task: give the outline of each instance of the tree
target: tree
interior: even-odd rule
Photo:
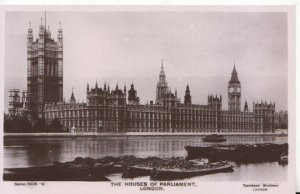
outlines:
[[[38,118],[36,122],[34,123],[33,127],[33,131],[36,132],[46,132],[47,130],[46,124],[45,123],[45,119],[43,118]]]
[[[26,116],[24,115],[8,116],[10,115],[5,114],[4,117],[4,132],[9,133],[14,133],[31,132],[32,128],[31,124]]]
[[[10,117],[6,114],[4,114],[4,132],[7,133],[12,132],[12,128],[13,130],[12,125],[13,125],[11,117]]]
[[[61,124],[59,119],[58,118],[54,118],[51,122],[49,126],[49,130],[52,132],[63,132],[63,128]]]
[[[20,123],[22,132],[31,132],[32,130],[32,126],[30,122],[26,116],[24,116],[20,118]]]

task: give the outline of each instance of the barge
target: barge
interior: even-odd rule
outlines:
[[[202,146],[185,146],[186,151],[187,149],[188,154],[187,159],[203,158],[207,158],[210,162],[214,161],[225,160],[231,160],[240,163],[258,162],[273,161],[278,161],[280,157],[283,153],[287,153],[288,149],[288,144],[286,143],[284,144],[259,144],[249,145],[251,144],[231,145],[209,146],[208,147]]]
[[[226,137],[225,139],[224,136],[216,134],[211,134],[213,135],[205,136],[203,139],[203,141],[206,142],[213,142],[215,143],[220,142],[224,142],[226,141]]]
[[[226,162],[221,162],[217,163],[211,163],[207,165],[201,166],[203,167],[197,166],[197,168],[191,169],[181,169],[177,168],[173,169],[164,169],[166,168],[158,169],[154,169],[152,174],[150,178],[154,181],[161,181],[176,180],[188,178],[196,176],[226,172],[232,172],[234,167],[233,165]]]

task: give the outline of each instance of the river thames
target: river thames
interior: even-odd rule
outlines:
[[[214,144],[203,142],[202,136],[97,136],[85,137],[76,137],[4,137],[4,168],[10,168],[51,165],[56,161],[62,162],[71,161],[78,157],[86,157],[99,158],[107,156],[119,156],[132,155],[139,157],[157,156],[162,158],[175,157],[186,157],[187,153],[184,146],[189,145],[210,145]],[[233,173],[223,173],[194,177],[193,180],[216,181],[237,181],[241,180],[248,181],[257,181],[261,180],[268,181],[284,181],[287,177],[287,166],[279,165],[278,162],[264,162],[266,163],[247,164],[235,165]],[[277,144],[287,143],[287,136],[226,136],[227,142],[221,144],[242,144],[271,143],[279,143]],[[117,174],[110,177],[113,180],[121,180],[121,176]]]

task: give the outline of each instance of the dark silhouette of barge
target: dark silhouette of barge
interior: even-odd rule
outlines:
[[[240,163],[250,163],[270,161],[278,161],[281,155],[288,152],[288,144],[286,143],[284,144],[256,144],[252,145],[248,144],[234,145],[227,145],[207,146],[209,147],[201,146],[184,146],[188,153],[187,159],[203,158],[207,158],[210,162],[214,161],[225,160],[231,160]]]
[[[226,137],[225,139],[224,136],[216,134],[211,134],[213,135],[205,136],[203,139],[203,141],[206,142],[216,142],[214,143],[220,142],[224,142],[226,141]]]

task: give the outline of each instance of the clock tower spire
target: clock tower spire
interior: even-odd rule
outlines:
[[[241,86],[240,82],[238,78],[238,74],[234,63],[234,67],[231,74],[231,78],[228,84],[228,109],[229,111],[238,112],[240,111],[241,101]]]

